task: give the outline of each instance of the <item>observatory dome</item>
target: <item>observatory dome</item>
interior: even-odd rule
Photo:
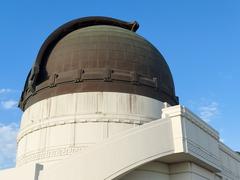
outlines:
[[[148,41],[136,33],[139,26],[137,22],[130,23],[111,18],[101,17],[88,17],[71,21],[63,25],[56,30],[46,39],[39,52],[36,60],[27,78],[19,105],[22,110],[41,100],[51,97],[59,95],[80,92],[115,92],[135,94],[149,97],[174,105],[178,104],[178,99],[175,95],[174,82],[169,67],[160,52]]]

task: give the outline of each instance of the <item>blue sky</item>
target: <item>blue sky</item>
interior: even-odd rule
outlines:
[[[183,0],[179,1],[175,0],[155,0],[142,1],[138,0],[104,1],[90,0],[86,1],[72,0],[65,1],[45,0],[38,1],[16,0],[7,0],[0,3],[0,19],[1,23],[0,34],[0,128],[0,168],[11,167],[14,163],[15,144],[14,142],[21,116],[21,112],[16,106],[28,72],[32,65],[39,49],[41,45],[48,35],[59,26],[68,21],[80,17],[97,15],[113,17],[128,21],[138,20],[140,27],[137,33],[143,36],[155,45],[163,55],[167,61],[171,69],[174,79],[176,88],[176,92],[180,99],[180,103],[190,109],[210,124],[220,132],[222,141],[235,150],[240,150],[240,133],[239,129],[240,125],[239,105],[240,99],[240,48],[239,44],[240,40],[240,1],[236,0]]]

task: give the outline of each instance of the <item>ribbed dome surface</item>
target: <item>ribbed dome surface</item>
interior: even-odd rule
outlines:
[[[167,64],[163,57],[155,47],[145,39],[134,32],[134,26],[138,25],[135,23],[128,23],[114,19],[109,18],[95,17],[93,23],[93,17],[84,21],[86,25],[80,27],[79,24],[84,23],[82,19],[76,20],[64,25],[55,31],[46,41],[41,49],[36,62],[32,70],[27,79],[20,103],[20,106],[23,110],[32,104],[43,99],[62,94],[78,92],[91,92],[95,91],[118,92],[137,94],[154,98],[172,105],[178,104],[178,100],[175,94],[174,85],[171,73]],[[78,26],[73,26],[74,22],[78,22]]]

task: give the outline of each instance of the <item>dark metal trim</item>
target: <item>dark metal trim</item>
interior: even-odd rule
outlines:
[[[121,70],[115,69],[114,70],[110,69],[79,69],[77,70],[60,73],[53,73],[48,80],[35,87],[34,91],[32,91],[31,87],[27,87],[23,93],[25,98],[22,100],[23,105],[27,101],[30,97],[43,90],[47,88],[53,88],[60,84],[73,83],[80,83],[84,81],[95,81],[106,82],[119,81],[131,83],[135,85],[144,86],[146,86],[152,88],[158,89],[157,84],[158,78],[156,77],[147,77],[146,75],[138,74],[134,71],[135,72],[129,72]],[[24,105],[23,106],[21,104],[21,107],[25,108]]]
[[[148,77],[144,75],[133,72],[129,72],[116,69],[112,70],[113,69],[81,69],[73,71],[60,73],[55,73],[46,81],[37,86],[36,87],[34,92],[30,91],[32,90],[27,87],[23,93],[25,98],[21,102],[21,106],[24,110],[34,102],[34,101],[26,106],[27,101],[38,93],[45,91],[49,88],[54,88],[59,85],[64,86],[64,84],[74,84],[78,83],[80,87],[81,86],[88,81],[89,82],[93,81],[95,84],[99,81],[99,88],[102,90],[106,89],[106,91],[113,91],[100,84],[106,82],[116,83],[119,82],[124,82],[124,84],[129,83],[132,87],[133,85],[138,86],[149,88],[153,88],[157,91],[155,91],[155,98],[158,93],[159,100],[163,100],[159,93],[158,81],[158,77]],[[161,86],[160,91],[169,99],[173,96],[168,93],[168,90]],[[177,98],[174,100],[172,100],[172,104],[178,104]],[[139,94],[144,95],[144,93],[139,93],[136,87],[135,93]],[[37,99],[39,100],[44,99],[43,96]],[[83,92],[80,89],[79,92]],[[63,93],[58,93],[61,94]],[[50,94],[45,94],[48,95]]]

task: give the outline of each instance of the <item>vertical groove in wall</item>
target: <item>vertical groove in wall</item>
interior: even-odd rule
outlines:
[[[74,111],[74,123],[72,124],[73,128],[73,138],[72,136],[73,140],[73,144],[72,142],[73,146],[75,146],[76,140],[76,121],[77,107],[78,98],[77,94],[74,94],[74,102],[75,100],[74,105],[75,103],[74,108],[75,108]]]

